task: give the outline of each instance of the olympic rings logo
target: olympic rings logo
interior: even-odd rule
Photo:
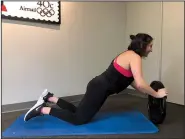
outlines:
[[[50,17],[54,15],[55,14],[55,10],[54,12],[52,5],[54,4],[52,4],[48,1],[40,1],[36,4],[38,5],[41,6],[37,8],[37,13],[41,15],[43,18],[45,16]],[[40,7],[44,6],[43,7],[43,8]]]
[[[56,12],[52,9],[48,10],[50,9],[46,8],[43,9],[39,7],[37,9],[37,13],[39,13],[43,18],[45,16],[50,17],[54,15],[55,13]]]

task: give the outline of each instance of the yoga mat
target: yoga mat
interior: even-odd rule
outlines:
[[[158,132],[158,128],[151,122],[141,113],[137,111],[128,111],[130,112],[104,113],[98,113],[93,120],[89,123],[84,125],[80,125],[76,126],[49,115],[40,116],[32,119],[28,122],[24,122],[23,117],[24,119],[24,115],[22,115],[15,120],[9,128],[8,128],[2,133],[3,137],[35,137],[52,136],[73,135],[87,135],[118,134],[129,134],[154,133]]]

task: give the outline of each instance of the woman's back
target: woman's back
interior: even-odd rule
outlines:
[[[132,50],[129,50],[125,51],[116,57],[114,61],[115,62],[120,66],[126,70],[131,71],[130,62],[132,58],[133,60],[133,55],[136,55],[135,52],[131,51]]]
[[[132,83],[134,79],[131,72],[129,64],[130,53],[134,53],[130,51],[125,51],[112,60],[110,64],[106,70],[106,71],[101,74],[100,77],[104,77],[109,83],[109,90],[115,93],[118,93],[126,88]]]

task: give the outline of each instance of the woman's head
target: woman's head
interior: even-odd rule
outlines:
[[[139,33],[136,35],[130,35],[131,42],[128,48],[128,50],[132,50],[142,57],[147,57],[150,52],[152,52],[153,39],[150,35],[143,33]]]

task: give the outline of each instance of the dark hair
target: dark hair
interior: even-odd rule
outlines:
[[[142,57],[146,54],[145,53],[147,45],[151,43],[153,39],[151,36],[145,33],[139,33],[136,35],[130,35],[131,42],[128,48],[128,50],[132,50],[136,53]]]

